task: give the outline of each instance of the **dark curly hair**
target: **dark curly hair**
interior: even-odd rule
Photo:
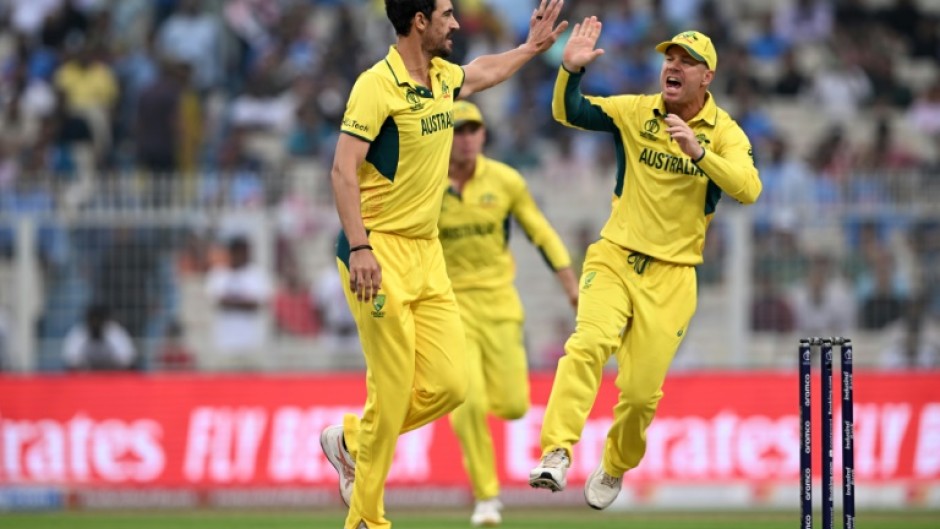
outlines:
[[[429,20],[436,6],[436,0],[385,0],[386,12],[388,17],[395,29],[396,33],[400,36],[406,36],[410,33],[412,21],[417,13],[423,13]]]

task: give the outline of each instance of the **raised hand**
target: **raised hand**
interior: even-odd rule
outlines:
[[[576,24],[563,52],[563,67],[572,72],[577,72],[595,60],[599,56],[604,54],[604,49],[594,49],[601,32],[602,24],[595,15],[584,19],[582,23]]]
[[[561,34],[568,26],[568,22],[564,21],[560,22],[557,27],[553,27],[559,15],[565,0],[542,0],[538,8],[535,9],[530,20],[530,30],[526,43],[534,46],[537,52],[541,53],[549,49],[557,40]]]

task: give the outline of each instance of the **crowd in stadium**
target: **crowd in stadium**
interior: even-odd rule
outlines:
[[[920,353],[897,353],[897,365],[940,366],[940,216],[914,208],[940,199],[940,13],[917,0],[739,0],[569,0],[566,19],[598,13],[605,26],[600,45],[608,52],[585,79],[584,92],[600,95],[657,91],[661,58],[653,46],[678,31],[695,27],[713,38],[720,57],[713,94],[733,115],[753,142],[764,190],[755,212],[753,329],[770,332],[867,329],[921,336]],[[380,0],[5,0],[0,8],[0,257],[10,259],[16,246],[12,220],[18,215],[111,208],[251,209],[280,208],[291,224],[304,223],[289,212],[308,206],[334,216],[326,185],[307,197],[285,176],[296,166],[328,169],[346,97],[357,74],[383,56],[394,37]],[[130,337],[154,339],[166,336],[179,367],[194,365],[179,341],[178,284],[180,274],[205,274],[217,260],[201,236],[157,228],[114,230],[68,228],[51,221],[40,226],[38,242],[47,285],[38,334],[59,339],[104,301]],[[491,126],[490,154],[547,183],[568,179],[603,194],[611,186],[613,154],[605,138],[568,131],[552,121],[549,109],[560,49],[527,66],[513,81],[478,98]],[[314,281],[293,256],[289,238],[277,240],[275,289],[264,301],[276,310],[279,332],[316,336],[327,320],[330,278],[319,278],[315,297],[306,285]],[[452,61],[462,64],[482,53],[507,48],[524,36],[534,2],[519,0],[455,1],[460,28]],[[846,251],[828,256],[804,244],[815,211],[844,207],[869,209],[848,216],[840,239]],[[724,235],[718,230],[710,237],[702,281],[718,280]]]

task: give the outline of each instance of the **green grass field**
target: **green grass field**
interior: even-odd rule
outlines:
[[[7,529],[341,529],[343,512],[260,512],[200,511],[196,512],[162,513],[73,513],[0,515],[0,528]],[[792,529],[798,526],[798,514],[794,512],[720,512],[667,514],[663,513],[599,513],[587,510],[510,511],[505,511],[503,529],[778,529]],[[940,526],[940,511],[903,512],[899,511],[860,512],[860,526],[864,529],[935,529]],[[392,519],[395,529],[469,529],[469,513],[450,510],[419,513],[400,513]],[[817,514],[815,527],[820,527],[821,521]],[[840,518],[835,526],[842,528]]]

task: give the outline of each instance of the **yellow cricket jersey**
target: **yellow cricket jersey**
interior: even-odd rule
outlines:
[[[734,120],[717,105],[709,92],[704,108],[689,123],[707,154],[695,164],[666,133],[665,108],[661,94],[600,97],[583,96],[579,86],[582,75],[569,72],[561,67],[555,85],[552,106],[554,118],[568,127],[609,132],[613,135],[618,167],[611,214],[601,233],[602,237],[620,246],[672,263],[694,265],[701,263],[706,231],[723,191],[742,203],[754,203],[762,189],[749,140]]]
[[[446,193],[439,223],[441,240],[448,272],[455,291],[512,286],[515,275],[515,263],[508,246],[510,221],[514,217],[554,271],[570,265],[570,257],[560,237],[551,226],[535,203],[522,176],[512,167],[479,155],[473,177],[466,183],[461,195],[451,188]]]
[[[431,239],[437,236],[437,224],[443,193],[447,186],[447,173],[453,138],[453,104],[465,79],[462,67],[439,58],[432,59],[430,74],[432,87],[420,86],[412,80],[396,47],[392,46],[387,56],[359,76],[351,92],[344,116],[341,131],[369,142],[370,146],[365,161],[358,170],[361,193],[361,211],[366,230],[390,233],[410,238]]]

